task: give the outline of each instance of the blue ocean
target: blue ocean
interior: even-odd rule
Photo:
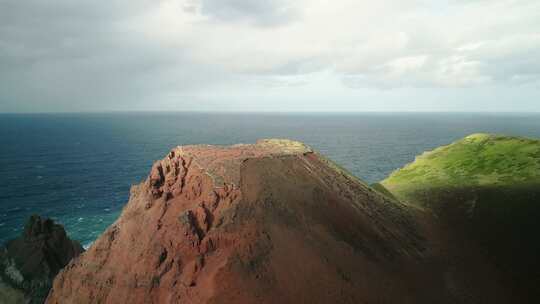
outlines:
[[[142,181],[148,173],[154,160],[161,159],[173,146],[191,144],[223,144],[250,143],[262,138],[288,138],[302,141],[323,153],[368,183],[379,181],[396,169],[414,160],[416,155],[472,133],[485,132],[534,137],[540,137],[540,114],[421,114],[399,113],[339,114],[229,114],[207,113],[98,113],[92,114],[0,114],[0,243],[18,235],[27,217],[34,213],[51,217],[65,225],[71,237],[87,245],[97,238],[104,229],[114,221],[128,199],[130,186]]]

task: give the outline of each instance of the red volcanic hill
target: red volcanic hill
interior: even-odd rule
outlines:
[[[445,228],[439,228],[430,214],[386,198],[303,144],[285,140],[264,140],[252,145],[218,146],[187,146],[175,148],[162,160],[155,163],[146,181],[132,188],[130,199],[118,220],[82,255],[70,263],[56,278],[46,303],[381,303],[507,303],[505,288],[497,279],[498,274],[464,241],[455,242]]]

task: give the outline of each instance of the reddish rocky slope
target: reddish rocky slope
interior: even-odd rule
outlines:
[[[80,257],[69,264],[56,278],[46,303],[393,303],[506,303],[506,293],[496,280],[497,275],[477,254],[462,254],[459,248],[468,247],[465,243],[447,244],[454,241],[445,230],[436,226],[428,214],[387,199],[300,143],[281,140],[265,140],[253,145],[239,145],[228,147],[206,146],[188,146],[176,148],[164,159],[155,163],[147,180],[131,189],[131,198],[117,221]]]

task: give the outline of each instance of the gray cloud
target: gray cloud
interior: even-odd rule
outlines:
[[[129,110],[153,99],[158,100],[173,90],[189,90],[202,87],[220,75],[204,64],[192,65],[182,49],[168,49],[147,40],[137,32],[123,24],[151,7],[151,1],[112,1],[106,5],[93,1],[58,1],[53,5],[45,1],[35,1],[0,2],[0,91],[1,108],[8,111],[62,109],[73,111],[82,110],[99,110],[108,108]]]
[[[233,21],[245,21],[256,25],[271,26],[285,24],[291,21],[297,16],[298,12],[289,5],[290,1],[276,0],[257,1],[235,0],[200,0],[201,13],[210,16],[219,20],[228,22]]]
[[[313,0],[286,1],[216,0],[111,0],[106,3],[86,0],[58,0],[53,2],[40,0],[11,1],[0,0],[0,111],[50,111],[194,109],[207,109],[207,105],[240,108],[250,101],[277,98],[288,108],[291,99],[302,102],[347,96],[349,100],[361,100],[366,89],[377,91],[412,89],[422,98],[422,89],[451,89],[496,87],[508,96],[520,91],[510,86],[524,86],[526,99],[537,100],[540,80],[540,4],[535,0],[501,1],[454,1],[447,4],[452,8],[389,0],[373,2],[350,0],[342,0],[339,5]],[[320,102],[320,108],[328,107]]]

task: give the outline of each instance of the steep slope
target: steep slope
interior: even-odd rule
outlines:
[[[33,215],[27,222],[22,236],[10,241],[4,246],[0,248],[0,303],[43,303],[52,285],[52,281],[58,272],[72,259],[84,251],[81,245],[77,242],[69,239],[63,227],[52,220]]]
[[[387,199],[303,144],[285,140],[263,140],[253,145],[219,146],[186,146],[173,149],[166,158],[155,163],[146,181],[132,188],[130,199],[118,220],[79,258],[68,265],[56,278],[46,303],[393,303],[508,303],[505,289],[496,279],[497,275],[479,255],[457,253],[447,243],[446,237],[434,224],[429,214]]]
[[[379,185],[396,197],[410,204],[417,205],[432,210],[457,232],[461,232],[480,243],[496,264],[508,274],[508,280],[521,288],[520,292],[536,299],[540,296],[537,286],[540,281],[540,264],[537,258],[540,253],[540,221],[540,141],[526,138],[484,134],[473,134],[459,141],[423,154],[412,163],[393,173]]]

